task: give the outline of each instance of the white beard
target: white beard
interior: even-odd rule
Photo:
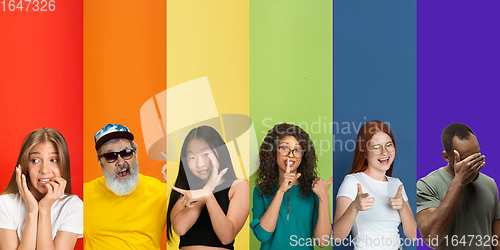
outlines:
[[[119,196],[123,196],[128,195],[134,191],[138,184],[139,180],[139,168],[137,160],[132,164],[136,165],[131,169],[129,165],[129,175],[126,179],[118,180],[117,177],[117,173],[124,168],[119,168],[115,169],[114,173],[110,173],[101,167],[103,173],[105,177],[106,182],[106,186],[114,193]]]

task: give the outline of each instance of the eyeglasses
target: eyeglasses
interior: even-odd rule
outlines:
[[[277,148],[279,149],[278,151],[281,156],[286,157],[292,152],[292,155],[296,158],[301,158],[304,154],[305,150],[297,148],[297,149],[292,150],[289,148],[285,146],[281,146]]]
[[[376,145],[374,145],[368,148],[370,151],[376,155],[381,155],[383,151],[384,146],[385,148],[389,153],[393,153],[395,151],[395,147],[394,143],[390,142],[383,146],[378,144]]]
[[[98,158],[105,157],[103,158],[107,161],[105,162],[111,163],[115,162],[118,158],[118,155],[120,155],[123,160],[128,160],[132,158],[135,151],[134,149],[125,149],[119,152],[111,152],[100,155],[99,156]]]

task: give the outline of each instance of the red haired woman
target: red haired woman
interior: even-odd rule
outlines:
[[[334,222],[334,237],[337,242],[347,237],[350,231],[356,239],[355,249],[398,249],[400,245],[398,227],[401,223],[405,236],[412,239],[416,238],[416,223],[402,183],[398,178],[391,177],[396,153],[396,145],[393,134],[387,125],[379,121],[371,121],[363,125],[358,133],[351,173],[344,178],[337,195],[337,203]]]

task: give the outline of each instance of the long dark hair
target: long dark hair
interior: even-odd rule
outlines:
[[[378,132],[383,132],[387,134],[391,139],[396,148],[396,143],[393,134],[388,125],[377,120],[365,123],[360,129],[357,136],[357,140],[353,158],[353,161],[351,169],[351,173],[364,172],[367,168],[368,164],[366,158],[368,150],[368,143],[374,135]],[[386,176],[391,176],[393,171],[394,161],[393,161],[390,167],[386,172]]]
[[[60,161],[59,160],[59,165],[61,176],[67,182],[64,193],[69,195],[72,194],[71,183],[71,172],[68,146],[67,145],[66,141],[60,132],[52,128],[48,128],[44,127],[33,131],[28,134],[23,141],[19,155],[10,180],[6,188],[2,194],[14,194],[19,192],[19,190],[16,181],[16,167],[21,164],[21,171],[26,177],[27,188],[31,191],[32,187],[28,170],[29,154],[33,147],[39,143],[50,142],[54,145],[58,152]]]
[[[213,192],[217,192],[230,187],[236,179],[236,177],[228,150],[225,143],[219,134],[214,128],[207,126],[201,126],[191,130],[185,139],[181,151],[181,157],[178,174],[175,184],[176,187],[186,190],[195,190],[203,188],[207,181],[208,180],[203,180],[197,177],[190,171],[188,165],[187,167],[186,154],[187,146],[190,141],[194,139],[199,139],[204,141],[209,146],[219,163],[219,173],[226,168],[229,168],[223,177],[225,181],[216,187]],[[171,212],[175,204],[181,195],[181,194],[171,189],[167,214],[167,241],[171,243],[173,235],[172,233]]]
[[[300,164],[297,169],[297,173],[301,173],[299,180],[298,178],[299,184],[300,196],[304,198],[311,193],[311,186],[313,181],[317,176],[316,168],[317,164],[317,158],[315,152],[315,146],[307,133],[301,128],[295,125],[284,123],[275,125],[271,130],[269,130],[260,148],[259,155],[259,167],[257,171],[256,185],[257,185],[261,195],[268,197],[272,195],[276,192],[276,185],[279,179],[279,173],[277,161],[277,150],[279,142],[286,136],[293,136],[298,140],[299,144],[305,151]]]

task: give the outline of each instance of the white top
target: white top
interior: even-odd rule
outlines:
[[[390,199],[395,197],[399,187],[403,183],[397,178],[385,176],[389,180],[385,182],[376,180],[361,172],[360,173],[350,174],[345,177],[338,191],[337,197],[344,196],[354,201],[357,195],[357,183],[361,184],[363,193],[369,193],[369,197],[374,197],[375,200],[371,209],[366,211],[360,211],[357,216],[353,224],[351,231],[352,237],[356,239],[357,244],[355,244],[354,249],[398,249],[399,245],[399,238],[398,227],[401,221],[399,210],[393,209],[391,204]],[[403,186],[402,193],[404,201],[408,200],[404,187]]]
[[[65,231],[78,234],[78,238],[83,238],[83,203],[77,195],[64,195],[54,203],[51,208],[52,239],[54,239],[58,231]],[[7,194],[3,195],[0,195],[0,228],[16,230],[18,235],[19,242],[21,240],[27,213],[27,207],[20,194]]]

